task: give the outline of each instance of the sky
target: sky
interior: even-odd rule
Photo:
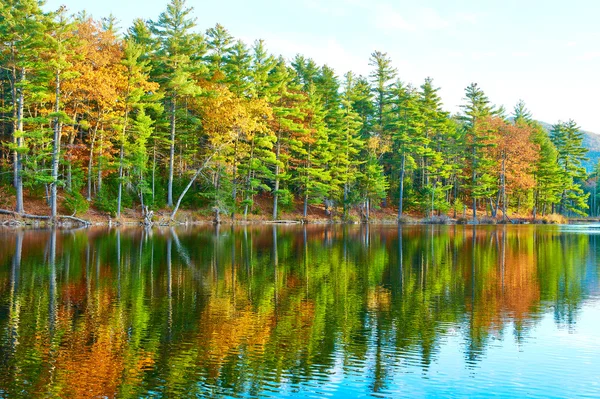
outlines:
[[[597,97],[600,93],[600,25],[596,17],[600,14],[600,2],[596,0],[503,0],[425,0],[415,1],[367,0],[187,0],[187,5],[194,8],[198,31],[202,32],[218,23],[226,27],[233,36],[251,45],[257,39],[264,39],[269,50],[290,60],[298,53],[334,68],[340,76],[350,70],[358,74],[369,75],[369,56],[375,50],[386,52],[398,70],[398,78],[419,87],[427,76],[433,78],[448,111],[457,112],[464,96],[464,88],[472,82],[477,82],[492,102],[511,111],[520,99],[524,100],[535,119],[551,123],[573,119],[585,130],[600,133],[600,120]],[[154,19],[166,8],[167,0],[46,0],[45,10],[53,10],[64,4],[73,14],[84,9],[96,18],[105,17],[112,13],[119,19],[121,28],[125,31],[135,18]]]

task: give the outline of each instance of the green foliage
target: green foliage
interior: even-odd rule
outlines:
[[[179,194],[185,193],[180,205],[189,208],[215,207],[232,214],[254,212],[257,196],[273,196],[273,218],[282,210],[294,210],[299,202],[326,205],[328,211],[342,209],[341,219],[347,220],[353,208],[398,207],[398,218],[407,210],[426,214],[451,211],[468,202],[474,215],[490,206],[495,212],[500,202],[519,212],[585,214],[589,203],[597,213],[597,173],[590,178],[583,167],[587,161],[583,134],[573,120],[555,125],[549,137],[520,100],[509,120],[502,107],[497,108],[475,82],[466,88],[461,114],[452,116],[444,109],[438,90],[430,77],[417,87],[403,80],[386,53],[375,50],[369,59],[370,73],[366,77],[347,72],[341,80],[333,69],[299,53],[290,63],[269,53],[262,39],[250,45],[233,37],[220,23],[201,34],[186,0],[171,0],[156,20],[135,20],[124,37],[119,36],[115,16],[96,21],[84,13],[71,18],[64,7],[46,15],[37,0],[10,0],[0,6],[0,58],[2,94],[2,165],[7,171],[1,178],[42,198],[49,190],[55,206],[58,190],[64,190],[68,209],[81,213],[84,207],[79,194],[83,190],[101,211],[120,213],[121,206],[135,208],[142,204],[158,209],[173,205]],[[536,153],[517,168],[499,148],[507,142],[497,121],[507,126],[522,126],[535,133],[519,143]],[[506,190],[505,161],[513,178],[524,183]]]
[[[75,215],[84,213],[88,210],[90,205],[86,198],[78,191],[67,191],[65,194],[64,203],[63,203],[68,213],[70,213]]]
[[[94,207],[101,211],[108,213],[113,217],[117,215],[118,199],[118,175],[115,173],[108,176],[103,183],[102,188],[97,194],[93,201]],[[134,196],[133,197],[129,191],[125,191],[122,196],[122,206],[125,208],[130,208],[133,206]]]

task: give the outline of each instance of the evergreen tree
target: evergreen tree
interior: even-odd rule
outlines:
[[[393,109],[393,118],[391,118],[392,146],[395,157],[394,162],[396,166],[399,180],[398,189],[398,221],[403,216],[404,208],[405,184],[407,168],[411,167],[415,163],[414,159],[423,145],[423,122],[420,111],[418,102],[418,98],[413,88],[404,84],[398,80],[391,89]]]
[[[360,132],[362,137],[366,139],[370,136],[374,119],[375,111],[375,107],[373,102],[373,98],[370,85],[367,79],[361,76],[355,77],[350,71],[346,76],[346,82],[348,100],[350,101],[353,108],[358,114],[362,121],[362,126]]]
[[[308,93],[308,101],[304,109],[305,115],[304,119],[305,129],[293,131],[290,141],[291,158],[296,177],[294,181],[298,184],[303,200],[303,218],[307,217],[309,202],[318,202],[327,197],[330,189],[331,172],[327,169],[331,156],[328,140],[328,130],[325,124],[325,111],[323,110],[320,97],[315,92],[315,88],[311,87]]]
[[[279,200],[282,199],[289,204],[291,193],[288,189],[282,191],[281,182],[289,180],[289,176],[285,169],[289,161],[289,150],[290,140],[294,140],[294,135],[302,135],[304,130],[303,124],[306,115],[301,106],[306,100],[306,96],[300,91],[300,87],[294,84],[294,74],[286,65],[284,60],[280,58],[277,64],[269,76],[269,89],[268,100],[272,107],[274,118],[273,130],[275,131],[277,139],[275,145],[276,163],[274,173],[273,204],[273,220],[277,219],[279,210]]]
[[[148,104],[155,97],[151,94],[159,88],[157,84],[149,82],[149,62],[140,60],[143,50],[142,46],[130,39],[125,43],[123,64],[125,68],[125,84],[122,91],[121,103],[124,104],[120,130],[121,130],[119,156],[119,176],[117,206],[117,218],[120,218],[121,210],[122,192],[124,180],[125,147],[129,139],[128,134],[131,112],[137,110],[138,114],[136,119],[135,140],[135,165],[139,173],[135,174],[138,184],[140,197],[143,204],[143,184],[142,186],[144,167],[141,163],[146,160],[145,147],[148,139],[152,133],[152,121],[145,113],[145,107],[154,106],[154,104]]]
[[[563,214],[567,210],[583,215],[583,210],[588,208],[586,203],[588,195],[584,193],[582,188],[579,182],[586,178],[586,172],[581,162],[586,161],[587,150],[583,145],[583,134],[580,130],[575,121],[570,120],[566,122],[560,122],[552,127],[550,137],[557,150],[557,163],[561,167],[564,184],[559,205],[559,213]]]
[[[519,101],[515,106],[513,112],[513,119],[516,125],[522,123],[526,124],[530,124],[533,122],[531,114],[527,108],[525,103],[523,100],[519,100]]]
[[[356,202],[352,195],[355,192],[354,187],[361,164],[360,154],[365,145],[360,136],[360,131],[363,124],[359,115],[353,108],[351,98],[351,93],[355,82],[351,73],[347,73],[345,77],[344,92],[341,98],[341,106],[339,118],[339,122],[331,128],[329,140],[331,147],[331,151],[332,159],[330,165],[331,182],[330,195],[343,205],[343,220],[346,220],[348,216],[348,208]]]
[[[463,112],[461,119],[465,126],[465,136],[467,148],[469,152],[469,166],[471,170],[471,179],[470,186],[472,203],[473,219],[476,222],[477,200],[481,198],[489,197],[492,193],[492,189],[493,179],[486,170],[489,166],[489,160],[485,155],[483,149],[491,145],[487,123],[487,119],[495,113],[494,109],[484,92],[480,89],[476,83],[472,83],[465,90],[465,104],[461,105]]]
[[[216,26],[207,30],[206,35],[206,40],[208,51],[207,57],[209,71],[213,81],[221,81],[224,77],[224,73],[223,69],[226,64],[228,55],[233,46],[234,40],[227,30],[221,24],[216,24]]]
[[[385,138],[385,129],[387,125],[386,119],[390,97],[390,88],[393,81],[397,74],[397,70],[393,67],[391,61],[385,52],[375,51],[370,57],[369,64],[373,69],[370,75],[374,97],[375,119],[373,129],[373,133]]]
[[[257,40],[254,44],[253,49],[251,78],[253,91],[252,97],[264,99],[268,97],[270,88],[269,76],[277,64],[276,59],[271,55],[267,51],[263,40]]]
[[[303,91],[307,92],[317,79],[320,71],[317,65],[313,59],[306,59],[303,55],[297,54],[291,64],[296,74],[294,81],[301,86]]]
[[[61,96],[63,93],[61,86],[63,79],[69,77],[68,70],[71,65],[69,58],[73,51],[71,35],[73,28],[73,23],[66,15],[66,9],[62,8],[55,13],[54,18],[50,26],[51,33],[50,38],[50,51],[51,57],[48,65],[53,75],[54,93],[54,106],[52,115],[53,121],[52,158],[51,167],[51,192],[50,196],[51,214],[52,221],[56,221],[58,213],[58,187],[60,183],[59,176],[59,168],[61,149],[62,124],[70,120],[62,108]]]
[[[23,191],[23,158],[27,151],[24,127],[26,103],[30,103],[35,96],[37,91],[44,90],[41,86],[39,70],[42,68],[38,54],[47,45],[44,36],[44,16],[41,10],[42,1],[34,0],[9,0],[0,4],[0,40],[4,45],[1,54],[1,61],[9,76],[10,98],[12,142],[10,147],[12,151],[13,161],[13,183],[16,193],[16,203],[15,212],[24,214]]]
[[[159,17],[157,21],[150,21],[150,29],[155,36],[158,43],[158,48],[154,62],[154,79],[161,85],[161,89],[165,92],[165,108],[169,108],[169,125],[170,129],[168,179],[167,205],[173,207],[173,186],[176,138],[177,134],[177,118],[178,100],[182,97],[198,94],[199,89],[194,80],[194,75],[202,71],[200,61],[205,52],[204,38],[192,31],[196,24],[196,20],[190,16],[194,8],[186,8],[185,0],[171,0],[166,9]]]
[[[252,59],[249,51],[246,45],[241,41],[237,41],[225,59],[224,70],[226,77],[226,82],[229,86],[231,91],[237,96],[241,98],[250,96],[252,91],[253,82],[252,81]]]
[[[563,177],[560,166],[557,162],[558,154],[555,147],[548,134],[541,125],[534,123],[534,136],[533,140],[539,147],[539,155],[537,161],[534,166],[534,176],[536,183],[534,194],[534,199],[533,218],[535,219],[539,211],[543,217],[546,214],[549,206],[553,208],[555,204],[559,204],[563,187]]]

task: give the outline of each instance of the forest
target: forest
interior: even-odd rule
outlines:
[[[503,220],[514,217],[530,218],[598,216],[596,183],[600,167],[588,172],[583,166],[587,153],[579,126],[572,120],[556,122],[549,131],[534,119],[522,100],[510,110],[494,105],[479,85],[471,82],[465,89],[460,112],[453,114],[444,109],[436,84],[431,77],[416,85],[404,81],[386,52],[374,51],[369,59],[370,73],[363,77],[347,71],[343,76],[300,53],[291,60],[270,53],[263,39],[249,44],[235,38],[220,24],[203,31],[185,0],[171,0],[155,20],[134,20],[132,27],[120,28],[117,15],[97,20],[84,12],[72,14],[65,7],[48,13],[39,0],[4,0],[0,5],[0,207],[19,216],[29,213],[28,204],[41,203],[52,221],[61,214],[84,215],[92,208],[118,219],[128,212],[142,217],[150,211],[161,212],[174,221],[181,208],[236,221],[278,219],[296,209],[299,218],[310,220],[311,209],[319,209],[333,222],[370,222],[375,210],[385,209],[401,223],[416,215],[430,220],[448,218]]]

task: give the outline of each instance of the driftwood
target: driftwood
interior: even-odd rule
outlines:
[[[144,226],[149,227],[153,226],[154,223],[152,219],[153,219],[154,213],[151,209],[150,211],[147,205],[143,209],[143,215],[144,219],[142,223]]]
[[[37,215],[14,212],[14,211],[0,209],[0,214],[4,214],[13,216],[21,218],[33,219],[42,220],[52,220],[51,216]],[[74,216],[63,215],[59,215],[55,218],[58,219],[71,220],[87,226],[91,225],[91,222]]]
[[[218,207],[214,207],[213,210],[215,215],[213,220],[213,224],[216,225],[222,224],[221,223],[220,210]]]

